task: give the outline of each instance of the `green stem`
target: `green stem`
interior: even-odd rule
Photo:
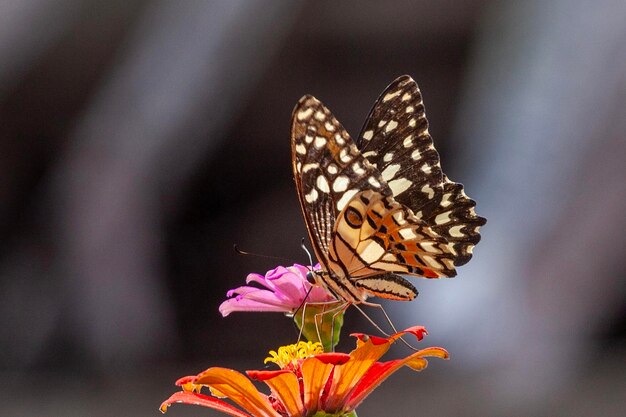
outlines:
[[[295,315],[294,319],[298,327],[302,330],[302,334],[306,337],[308,341],[322,343],[325,352],[330,352],[334,351],[334,347],[338,344],[343,323],[344,310],[341,308],[346,304],[342,300],[337,302],[321,303],[306,303],[298,314]]]
[[[312,416],[315,417],[357,417],[357,415],[355,411],[350,412],[350,413],[338,415],[339,414],[328,414],[323,411],[318,411],[317,413]]]

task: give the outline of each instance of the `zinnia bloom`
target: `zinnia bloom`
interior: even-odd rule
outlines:
[[[428,332],[422,327],[413,327],[386,338],[357,334],[357,347],[350,354],[340,353],[320,353],[321,349],[315,344],[302,342],[281,348],[276,352],[270,352],[271,356],[266,362],[275,362],[282,369],[273,371],[247,371],[248,377],[232,369],[212,367],[197,375],[181,378],[176,383],[184,390],[174,394],[160,406],[163,413],[172,403],[183,403],[205,406],[236,417],[282,417],[345,416],[353,413],[357,406],[383,381],[402,366],[407,366],[419,372],[428,366],[425,357],[449,358],[447,351],[436,346],[414,352],[404,358],[383,362],[377,362],[388,350],[393,342],[405,334],[413,334],[419,341]],[[264,382],[269,388],[271,393],[267,395],[258,391],[249,378]],[[208,387],[212,396],[200,393],[201,387]],[[216,397],[228,398],[240,408],[234,406]]]
[[[311,285],[305,277],[309,269],[304,266],[296,264],[290,267],[279,266],[267,272],[264,276],[255,273],[249,274],[246,280],[246,284],[255,283],[259,284],[261,288],[254,286],[242,286],[228,291],[227,297],[232,297],[220,304],[219,311],[224,317],[235,311],[278,312],[293,314],[302,304],[306,297],[307,303],[322,303],[336,300],[333,296],[323,288],[315,286],[311,289]]]

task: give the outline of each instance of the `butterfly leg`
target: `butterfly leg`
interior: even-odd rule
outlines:
[[[398,331],[383,307],[381,304],[371,303],[366,301],[361,303],[370,307],[376,308],[380,310],[394,333],[398,333]],[[355,306],[373,326],[385,336],[390,338],[390,335],[381,329],[359,306],[355,304]],[[398,339],[405,345],[412,350],[417,351],[419,350],[413,346],[409,343],[402,337]]]
[[[324,309],[322,312],[315,314],[314,319],[318,340],[318,341],[322,342],[322,337],[320,331],[324,324],[324,319],[326,315],[331,315],[331,327],[330,325],[331,333],[331,345],[335,338],[335,325],[336,319],[338,315],[343,313],[351,304],[350,302],[344,302],[344,303],[334,306],[328,310]],[[327,303],[330,304],[335,303],[335,301],[329,302]],[[333,350],[334,352],[334,345]]]

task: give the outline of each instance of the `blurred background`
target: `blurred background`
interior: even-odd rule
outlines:
[[[234,254],[233,243],[246,250],[307,263],[299,242],[306,234],[292,179],[289,140],[290,114],[297,100],[307,92],[324,101],[354,137],[379,93],[399,75],[410,74],[421,86],[433,135],[445,172],[478,202],[477,212],[488,219],[472,262],[460,269],[456,280],[414,281],[421,294],[413,303],[384,303],[397,326],[425,325],[431,334],[422,344],[445,346],[452,354],[451,362],[432,361],[426,373],[398,372],[361,406],[358,416],[622,416],[626,407],[626,4],[616,0],[488,1],[299,2],[250,0],[170,2],[166,1],[4,0],[0,2],[0,312],[0,370],[3,416],[150,416],[174,390],[174,379],[216,365],[247,369],[260,368],[268,350],[293,341],[297,333],[290,320],[278,314],[233,314],[223,320],[217,310],[228,289],[241,285],[249,272],[263,272],[285,262]],[[206,409],[178,405],[169,411],[172,416],[217,415]],[[346,330],[375,332],[353,309]]]

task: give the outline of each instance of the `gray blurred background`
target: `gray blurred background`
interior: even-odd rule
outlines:
[[[150,416],[174,390],[174,379],[214,365],[259,369],[268,350],[293,341],[297,333],[288,319],[276,314],[234,314],[223,320],[216,311],[227,290],[242,284],[247,272],[262,272],[285,262],[234,254],[233,243],[246,250],[307,262],[298,242],[306,234],[291,176],[289,134],[290,112],[300,96],[311,93],[326,103],[353,136],[357,134],[377,95],[397,76],[409,73],[420,85],[443,168],[453,180],[462,182],[488,222],[473,259],[454,280],[415,282],[421,294],[413,303],[385,303],[397,326],[424,324],[431,334],[422,345],[442,345],[452,353],[450,362],[434,361],[425,373],[398,372],[361,406],[358,416],[624,416],[626,407],[626,2],[617,0],[493,1],[302,2],[249,0],[168,2],[164,1],[5,0],[0,2],[0,238],[0,365],[2,416]],[[206,409],[178,405],[168,412],[171,416],[218,415]],[[375,332],[355,311],[348,312],[348,330]],[[347,335],[341,349],[351,349]]]

